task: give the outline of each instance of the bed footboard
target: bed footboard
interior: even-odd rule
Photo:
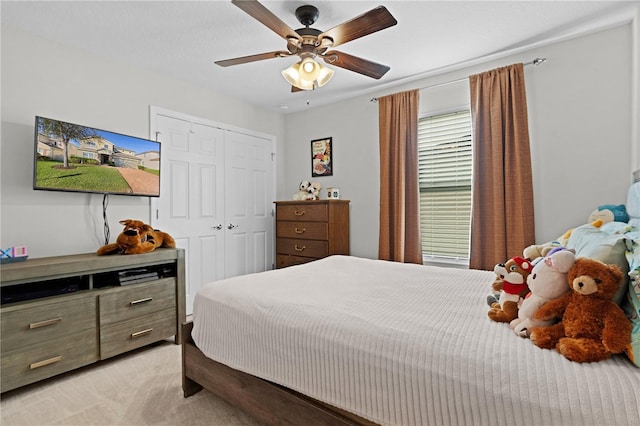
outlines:
[[[371,422],[358,416],[308,397],[292,390],[231,368],[208,358],[195,346],[191,336],[193,325],[190,321],[182,326],[182,382],[184,397],[188,397],[198,392],[204,387],[230,404],[239,408],[265,424],[320,425],[376,425]]]

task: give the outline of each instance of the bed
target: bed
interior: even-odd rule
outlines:
[[[185,325],[183,351],[183,386],[185,397],[195,393],[203,386],[267,424],[489,425],[640,425],[640,370],[625,353],[597,363],[581,364],[569,361],[554,351],[540,349],[527,339],[516,336],[508,325],[489,321],[485,300],[494,277],[493,272],[404,264],[346,256],[333,256],[307,264],[228,279],[206,285],[195,298],[193,323]],[[611,226],[594,234],[591,229],[576,227],[569,242],[585,253],[610,256],[612,246],[622,246],[622,260],[632,272],[635,267],[636,227]],[[633,281],[625,285],[629,297],[635,296]]]

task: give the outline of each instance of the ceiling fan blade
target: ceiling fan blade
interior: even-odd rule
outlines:
[[[384,6],[379,6],[349,21],[343,23],[317,36],[321,40],[325,37],[330,37],[333,41],[333,47],[337,46],[367,35],[387,28],[396,25],[397,21]]]
[[[292,54],[287,51],[272,51],[274,52],[269,52],[241,57],[230,59],[225,60],[215,61],[216,64],[224,67],[241,64],[263,60],[268,59],[283,57],[291,56]]]
[[[291,88],[291,93],[299,92],[304,91],[304,90],[292,85]]]
[[[238,7],[251,16],[266,26],[286,40],[293,38],[302,41],[302,37],[298,34],[284,22],[256,0],[232,0],[232,4]]]
[[[330,51],[321,56],[326,63],[365,75],[375,79],[379,79],[390,70],[390,67],[338,51]]]

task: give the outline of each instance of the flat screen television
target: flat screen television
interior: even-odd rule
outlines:
[[[44,190],[156,197],[160,196],[161,144],[158,142],[48,118],[36,116],[35,120],[33,189]]]

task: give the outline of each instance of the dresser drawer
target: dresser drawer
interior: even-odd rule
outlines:
[[[146,345],[172,336],[177,334],[175,307],[144,316],[101,327],[100,340],[100,358],[105,359]]]
[[[175,278],[167,278],[140,284],[133,284],[129,286],[120,287],[112,289],[108,293],[100,295],[100,325],[102,326],[131,319],[169,308],[175,309],[176,304],[175,287]]]
[[[328,208],[327,204],[314,204],[311,202],[308,204],[282,205],[276,205],[276,216],[278,221],[284,220],[285,221],[328,221]]]
[[[290,266],[304,264],[312,261],[319,260],[317,258],[296,256],[283,254],[276,254],[276,268],[282,268]]]
[[[59,374],[98,361],[97,334],[95,328],[80,332],[58,339],[30,346],[25,348],[7,351],[4,344],[1,362],[1,391],[3,392]]]
[[[276,237],[305,239],[328,240],[328,223],[324,222],[298,222],[278,221],[276,225]]]
[[[7,307],[3,307],[0,313],[2,317],[1,326],[2,352],[10,351],[46,341],[53,340],[72,335],[83,330],[90,330],[95,333],[96,327],[96,294],[78,293],[69,295],[54,297],[48,300],[39,299],[35,301],[17,304]]]
[[[276,238],[276,252],[279,254],[284,254],[308,257],[319,258],[328,256],[328,242],[326,241],[280,238]]]

